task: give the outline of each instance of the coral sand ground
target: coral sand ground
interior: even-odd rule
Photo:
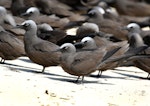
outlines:
[[[40,73],[42,67],[38,65],[33,63],[26,57],[22,57],[12,61],[6,61],[6,64],[0,64],[0,106],[149,106],[150,90],[150,81],[146,79],[147,73],[137,68],[133,67],[120,67],[115,70],[110,70],[103,72],[101,78],[97,78],[96,76],[98,72],[97,71],[93,73],[89,76],[85,77],[84,84],[78,84],[74,83],[77,77],[70,75],[63,71],[61,67],[57,66],[57,67],[47,67],[44,74]]]

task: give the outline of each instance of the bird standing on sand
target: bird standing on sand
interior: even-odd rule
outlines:
[[[27,9],[25,13],[22,13],[22,17],[23,15],[25,19],[26,18],[30,20],[34,20],[37,24],[46,23],[52,26],[53,27],[58,28],[62,27],[68,23],[69,21],[69,19],[65,18],[61,18],[55,15],[48,15],[50,16],[42,14],[41,14],[39,9],[36,7],[29,7],[31,8]]]
[[[24,37],[25,50],[27,55],[33,62],[43,66],[43,68],[42,72],[44,72],[45,68],[46,67],[51,66],[55,66],[59,65],[60,61],[60,59],[61,53],[59,52],[52,52],[55,51],[60,47],[56,45],[55,44],[48,41],[43,40],[37,37],[37,27],[36,23],[32,20],[27,20],[20,25],[18,25],[18,27],[26,30]]]
[[[128,45],[129,46],[127,42],[125,41],[114,43],[104,38],[96,37],[93,38],[89,37],[84,37],[81,41],[81,43],[83,46],[82,50],[83,49],[98,49],[105,48],[107,52],[108,51],[111,51],[109,52],[111,55],[104,56],[107,58],[113,58],[117,56],[118,57],[124,54],[129,49]],[[106,64],[102,65],[99,66],[101,67],[96,68],[99,70],[98,77],[101,76],[102,72],[107,70],[109,69],[113,69],[117,67],[118,65],[118,60],[116,63],[116,61],[114,62],[110,62]]]
[[[127,32],[120,29],[123,27],[123,24],[115,21],[113,21],[109,19],[105,19],[103,15],[105,11],[102,11],[102,8],[98,7],[99,8],[94,8],[88,12],[89,19],[88,17],[87,21],[89,22],[97,24],[100,30],[101,31],[103,32],[112,34],[117,38],[121,40],[125,40],[128,38],[125,36]]]
[[[61,46],[60,45],[60,50],[62,53],[61,62],[61,66],[64,70],[66,72],[72,75],[74,75],[78,76],[78,78],[81,76],[82,76],[82,81],[83,83],[84,76],[89,74],[95,71],[95,67],[96,67],[98,60],[99,62],[101,58],[102,59],[106,52],[105,51],[105,50],[98,51],[96,52],[90,51],[76,52],[76,49],[74,45],[70,43],[66,43]],[[102,55],[97,55],[100,54]],[[78,81],[78,79],[76,80]]]
[[[0,24],[3,28],[8,30],[13,27],[12,26],[16,26],[16,23],[15,20],[11,14],[8,14],[6,8],[2,6],[0,6],[0,16],[1,18],[0,18]],[[8,23],[6,24],[6,23]],[[11,26],[11,27],[10,27]]]
[[[138,33],[142,38],[145,44],[150,45],[150,30],[145,30],[147,31],[142,30],[138,24],[134,23],[132,23],[128,24],[128,25],[123,27],[122,29],[127,30],[128,30],[128,34],[126,35],[130,36],[134,33]]]
[[[105,47],[100,48],[96,49],[98,48],[90,49],[86,49],[79,51],[81,50],[77,51],[77,50],[73,44],[69,43],[66,43],[59,47],[61,48],[58,50],[62,52],[61,62],[61,66],[64,70],[66,72],[72,75],[74,75],[78,76],[77,82],[80,76],[82,76],[82,80],[81,82],[82,84],[85,75],[88,75],[93,72],[97,70],[96,69],[97,65],[106,60],[118,50],[118,49],[113,50],[115,51],[107,51]]]
[[[25,56],[26,52],[25,54],[24,46],[23,42],[14,35],[6,31],[0,26],[1,27],[0,30],[0,57],[2,58],[1,61],[3,64],[5,61],[6,60],[13,60],[19,57],[24,56]]]
[[[148,77],[149,79],[150,71],[150,63],[149,65],[150,61],[150,57],[148,56],[150,53],[150,48],[149,47],[143,51],[144,53],[144,58],[139,56],[138,56],[135,58],[130,60],[133,61],[134,65],[139,68],[148,73],[147,79]],[[128,36],[131,49],[132,48],[136,48],[144,46],[146,46],[144,43],[143,39],[141,37],[138,33],[133,33],[129,35]]]

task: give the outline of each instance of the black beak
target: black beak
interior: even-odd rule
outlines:
[[[31,14],[29,13],[22,13],[21,16],[31,16]]]
[[[79,43],[75,43],[74,46],[78,49],[82,49],[84,47],[84,43],[82,42],[77,42]]]
[[[24,26],[22,25],[17,24],[14,28],[19,28],[24,29]]]
[[[127,30],[129,29],[125,26],[119,29],[123,30]]]
[[[57,49],[51,52],[61,52],[62,50],[63,49],[59,48]]]
[[[20,28],[23,29],[23,26],[21,25],[18,25],[14,26],[10,29],[16,29]]]

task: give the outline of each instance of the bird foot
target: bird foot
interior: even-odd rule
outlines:
[[[83,75],[81,81],[80,79],[79,81],[80,77],[79,75],[76,81],[75,79],[75,83],[78,84],[83,84],[83,80],[84,78]]]
[[[4,64],[5,63],[5,59],[1,59],[0,64]]]
[[[100,78],[102,74],[102,71],[99,70],[97,77],[98,78]]]
[[[101,76],[101,74],[99,74],[98,73],[97,78],[100,78]]]

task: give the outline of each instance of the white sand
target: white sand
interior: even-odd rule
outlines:
[[[7,64],[0,64],[0,106],[149,106],[150,90],[150,81],[146,79],[141,79],[147,77],[147,73],[139,69],[134,67],[130,67],[118,68],[124,70],[110,70],[103,72],[102,77],[100,78],[96,78],[97,72],[94,73],[90,76],[85,77],[84,84],[77,84],[73,82],[76,78],[76,76],[73,76],[66,73],[59,67],[50,67],[45,69],[45,74],[37,73],[41,71],[42,67],[31,62],[29,60],[27,57],[22,57],[18,59],[11,61],[6,61]]]

